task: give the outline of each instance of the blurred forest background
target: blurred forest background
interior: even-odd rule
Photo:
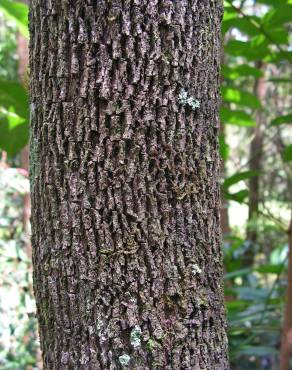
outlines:
[[[292,51],[291,35],[292,21],[292,0],[226,0],[222,29],[222,95],[220,149],[222,160],[222,220],[225,273],[225,291],[228,322],[230,357],[232,368],[237,370],[268,369],[278,370],[281,344],[281,333],[292,327],[292,319],[288,317],[292,310],[292,285],[288,290],[288,251],[292,249],[292,78],[291,73]],[[28,138],[29,130],[27,49],[28,37],[28,9],[27,4],[10,0],[0,0],[0,369],[42,369],[38,344],[34,302],[33,298],[29,214]],[[287,302],[287,310],[285,315],[285,302]]]

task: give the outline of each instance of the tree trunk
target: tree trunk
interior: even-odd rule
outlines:
[[[257,242],[258,232],[256,223],[258,218],[260,199],[260,176],[252,176],[249,181],[249,201],[248,208],[249,210],[248,215],[247,238],[250,244],[248,249],[245,254],[243,260],[243,264],[246,268],[252,266],[256,249],[255,247]],[[249,170],[252,171],[260,172],[262,168],[262,157],[263,135],[263,128],[265,121],[265,113],[261,110],[256,111],[256,126],[253,133],[253,138],[250,145],[250,151]],[[258,99],[263,102],[266,94],[266,85],[265,76],[264,76],[257,79],[255,85],[254,92]],[[264,66],[262,62],[259,62],[256,67],[264,71]]]
[[[220,247],[220,216],[218,132],[220,24],[222,13],[222,1],[120,0],[104,1],[32,0],[30,15],[31,121],[31,161],[32,233],[35,296],[37,303],[41,342],[45,369],[224,369],[228,368],[222,281],[222,259]]]
[[[291,219],[289,228],[288,233],[288,243],[289,247],[288,256],[288,273],[286,293],[285,311],[284,315],[284,319],[282,327],[281,343],[280,358],[280,370],[287,370],[291,369],[292,351],[292,219]]]

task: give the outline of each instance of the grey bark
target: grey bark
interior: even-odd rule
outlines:
[[[32,0],[30,8],[31,149],[32,236],[35,292],[40,330],[40,337],[45,369],[228,369],[222,281],[222,260],[221,256],[218,133],[220,24],[222,13],[222,1],[120,0],[104,1]]]

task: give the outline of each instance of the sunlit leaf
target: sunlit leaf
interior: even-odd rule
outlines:
[[[287,0],[256,0],[256,3],[261,4],[265,4],[271,6],[279,6],[280,4],[282,5],[287,3]]]
[[[266,44],[254,45],[250,41],[246,41],[234,40],[235,39],[231,40],[226,44],[224,49],[226,53],[232,56],[237,57],[242,57],[248,60],[261,60],[270,54],[270,50],[268,46]]]
[[[241,77],[245,77],[250,76],[258,78],[262,76],[263,76],[263,72],[259,69],[253,67],[247,64],[240,64],[240,65],[233,67],[232,67],[225,65],[222,66],[222,71],[225,79],[226,78],[234,80],[237,79]]]
[[[291,18],[292,10],[292,4],[288,4],[284,5],[280,5],[272,9],[268,12],[266,14],[263,19],[263,26],[267,29],[275,28],[276,26],[280,26],[286,23],[291,22],[292,22],[292,16]]]
[[[259,100],[255,95],[250,93],[246,91],[240,90],[236,88],[226,87],[227,86],[221,88],[223,98],[224,98],[225,102],[230,102],[235,103],[239,105],[257,109],[261,107],[261,104]]]
[[[239,17],[237,13],[237,16],[233,16],[228,19],[224,19],[223,22],[224,32],[232,28],[236,28],[237,29],[242,33],[252,37],[259,34],[260,31],[258,29],[254,23],[255,22],[259,23],[259,18],[255,16],[253,16]]]
[[[0,0],[0,8],[4,13],[7,17],[15,21],[20,31],[24,36],[28,37],[28,7],[26,4],[19,2],[7,0]]]
[[[240,126],[252,127],[256,126],[256,122],[255,121],[250,115],[243,111],[233,110],[230,109],[226,107],[221,107],[220,114],[221,121],[225,123],[226,124],[230,124]]]
[[[235,9],[228,4],[225,4],[224,9],[224,14],[222,22],[222,27],[221,29],[223,34],[224,34],[229,30],[230,26],[230,25],[229,21],[234,18],[238,18],[238,14]]]
[[[271,50],[268,45],[275,45],[288,44],[289,35],[287,30],[285,29],[274,29],[276,30],[271,30],[268,32],[263,33],[259,35],[258,35],[251,40],[251,47],[255,50],[268,51],[267,55],[262,54],[263,58],[267,56],[268,56],[271,51]]]

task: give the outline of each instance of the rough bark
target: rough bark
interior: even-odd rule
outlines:
[[[31,122],[31,160],[32,236],[35,292],[45,369],[198,369],[228,369],[222,281],[222,262],[220,246],[220,208],[218,134],[220,24],[222,13],[222,2],[212,0],[166,1],[154,0],[115,0],[109,1],[32,0],[30,14]]]
[[[289,228],[288,233],[288,243],[289,247],[288,260],[288,272],[286,294],[285,311],[284,315],[284,319],[282,327],[281,343],[280,358],[280,370],[291,370],[292,350],[292,219],[291,219]]]

